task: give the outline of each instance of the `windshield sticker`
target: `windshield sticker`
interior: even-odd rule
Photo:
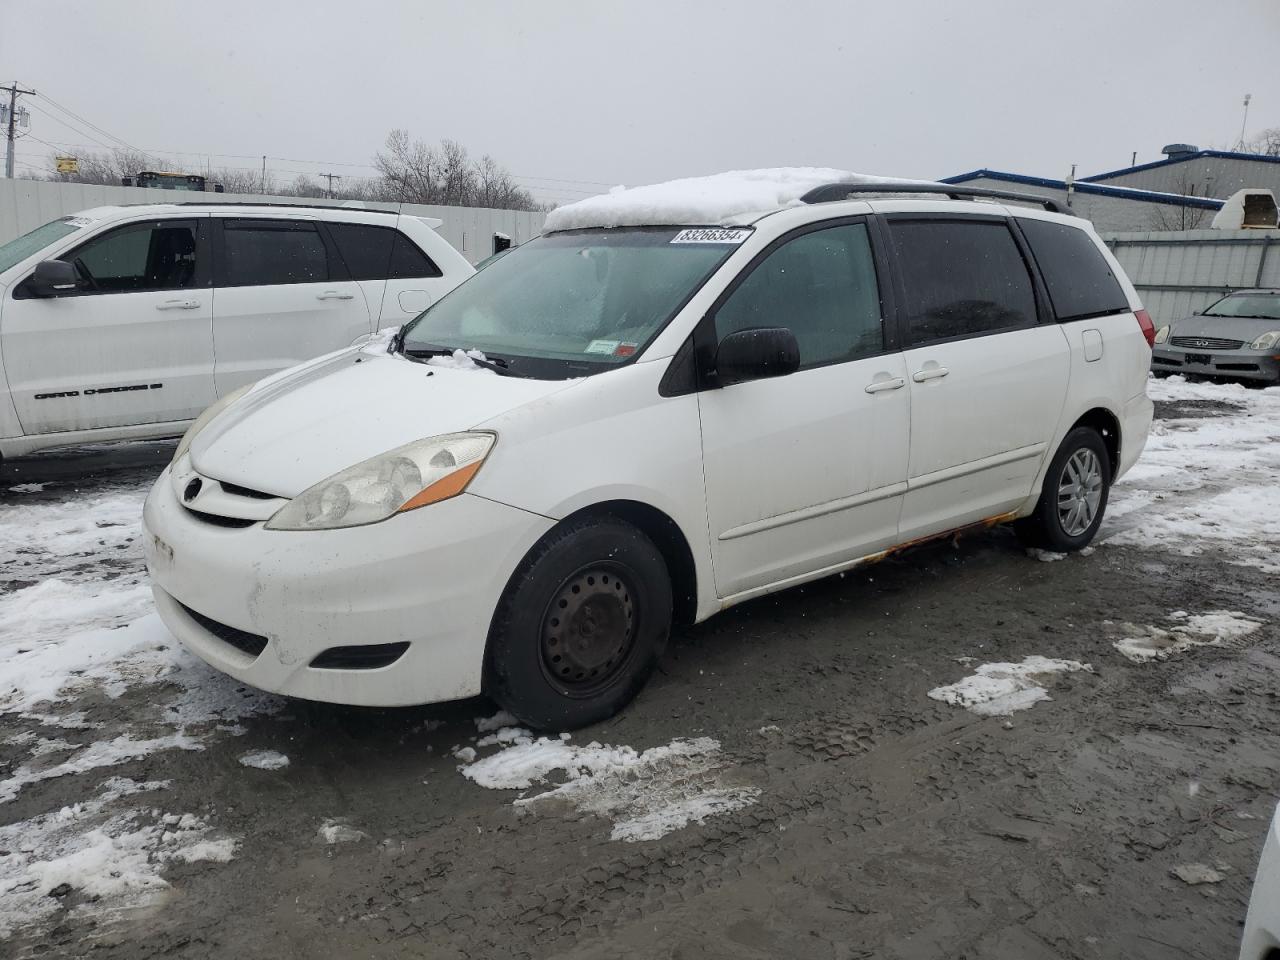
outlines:
[[[619,341],[598,339],[590,342],[585,351],[588,354],[603,354],[608,355],[613,354],[619,346]]]
[[[751,234],[751,230],[747,228],[694,228],[682,230],[669,242],[673,244],[696,243],[728,244],[741,244]]]
[[[638,348],[638,344],[633,342],[621,342],[612,353],[617,357],[626,357],[635,354]]]

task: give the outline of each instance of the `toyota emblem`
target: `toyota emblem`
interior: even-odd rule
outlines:
[[[198,477],[194,477],[186,486],[184,492],[184,500],[189,503],[198,495],[202,488],[202,480]]]

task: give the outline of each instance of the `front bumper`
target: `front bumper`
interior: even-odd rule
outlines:
[[[1260,351],[1244,348],[1233,350],[1214,350],[1177,347],[1158,343],[1153,349],[1151,370],[1156,373],[1177,373],[1201,376],[1280,383],[1280,350]]]
[[[1243,933],[1240,960],[1266,960],[1275,949],[1280,949],[1280,810],[1278,808],[1267,837],[1256,874]]]
[[[159,615],[182,645],[216,668],[252,686],[305,699],[369,706],[403,706],[455,699],[480,693],[484,647],[493,611],[515,566],[554,522],[544,517],[468,494],[366,526],[330,531],[266,531],[261,523],[232,529],[200,519],[179,503],[166,468],[147,497],[143,521],[144,549]],[[328,669],[309,666],[316,656],[329,648],[402,642],[410,645],[395,663],[371,669]],[[188,611],[226,627],[267,638],[265,647],[255,656],[221,638]]]

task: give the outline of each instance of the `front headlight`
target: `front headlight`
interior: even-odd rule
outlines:
[[[308,489],[278,511],[266,524],[266,529],[295,531],[336,529],[379,522],[399,513],[444,500],[462,493],[487,456],[497,438],[491,433],[474,432],[449,434],[417,441],[372,458],[340,472]]]
[[[1171,325],[1164,325],[1157,330],[1154,339],[1154,343],[1161,344],[1167,342],[1171,332]]]
[[[1266,332],[1260,336],[1251,343],[1250,348],[1256,350],[1265,350],[1270,349],[1280,342],[1280,330]]]
[[[250,383],[243,386],[221,398],[204,410],[183,435],[175,451],[172,462],[176,463],[189,449],[194,438],[202,429],[228,406],[248,391],[254,385]]]

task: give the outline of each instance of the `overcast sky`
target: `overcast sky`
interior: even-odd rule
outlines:
[[[32,97],[32,136],[19,145],[19,161],[39,164],[50,150],[37,137],[74,152],[119,139],[149,151],[189,151],[196,163],[256,167],[264,153],[278,178],[304,170],[362,175],[374,154],[395,126],[425,140],[456,138],[476,154],[491,153],[544,201],[573,199],[612,183],[636,184],[733,168],[817,164],[877,174],[935,178],[982,167],[1060,178],[1077,162],[1081,176],[1160,157],[1160,148],[1173,140],[1229,148],[1239,135],[1243,94],[1253,93],[1249,130],[1280,125],[1280,2],[1274,0],[1079,0],[1071,3],[1013,0],[851,2],[651,0],[626,4],[601,0],[445,3],[426,0],[224,0],[183,2],[0,0],[0,81],[15,78],[83,118],[83,123]]]

